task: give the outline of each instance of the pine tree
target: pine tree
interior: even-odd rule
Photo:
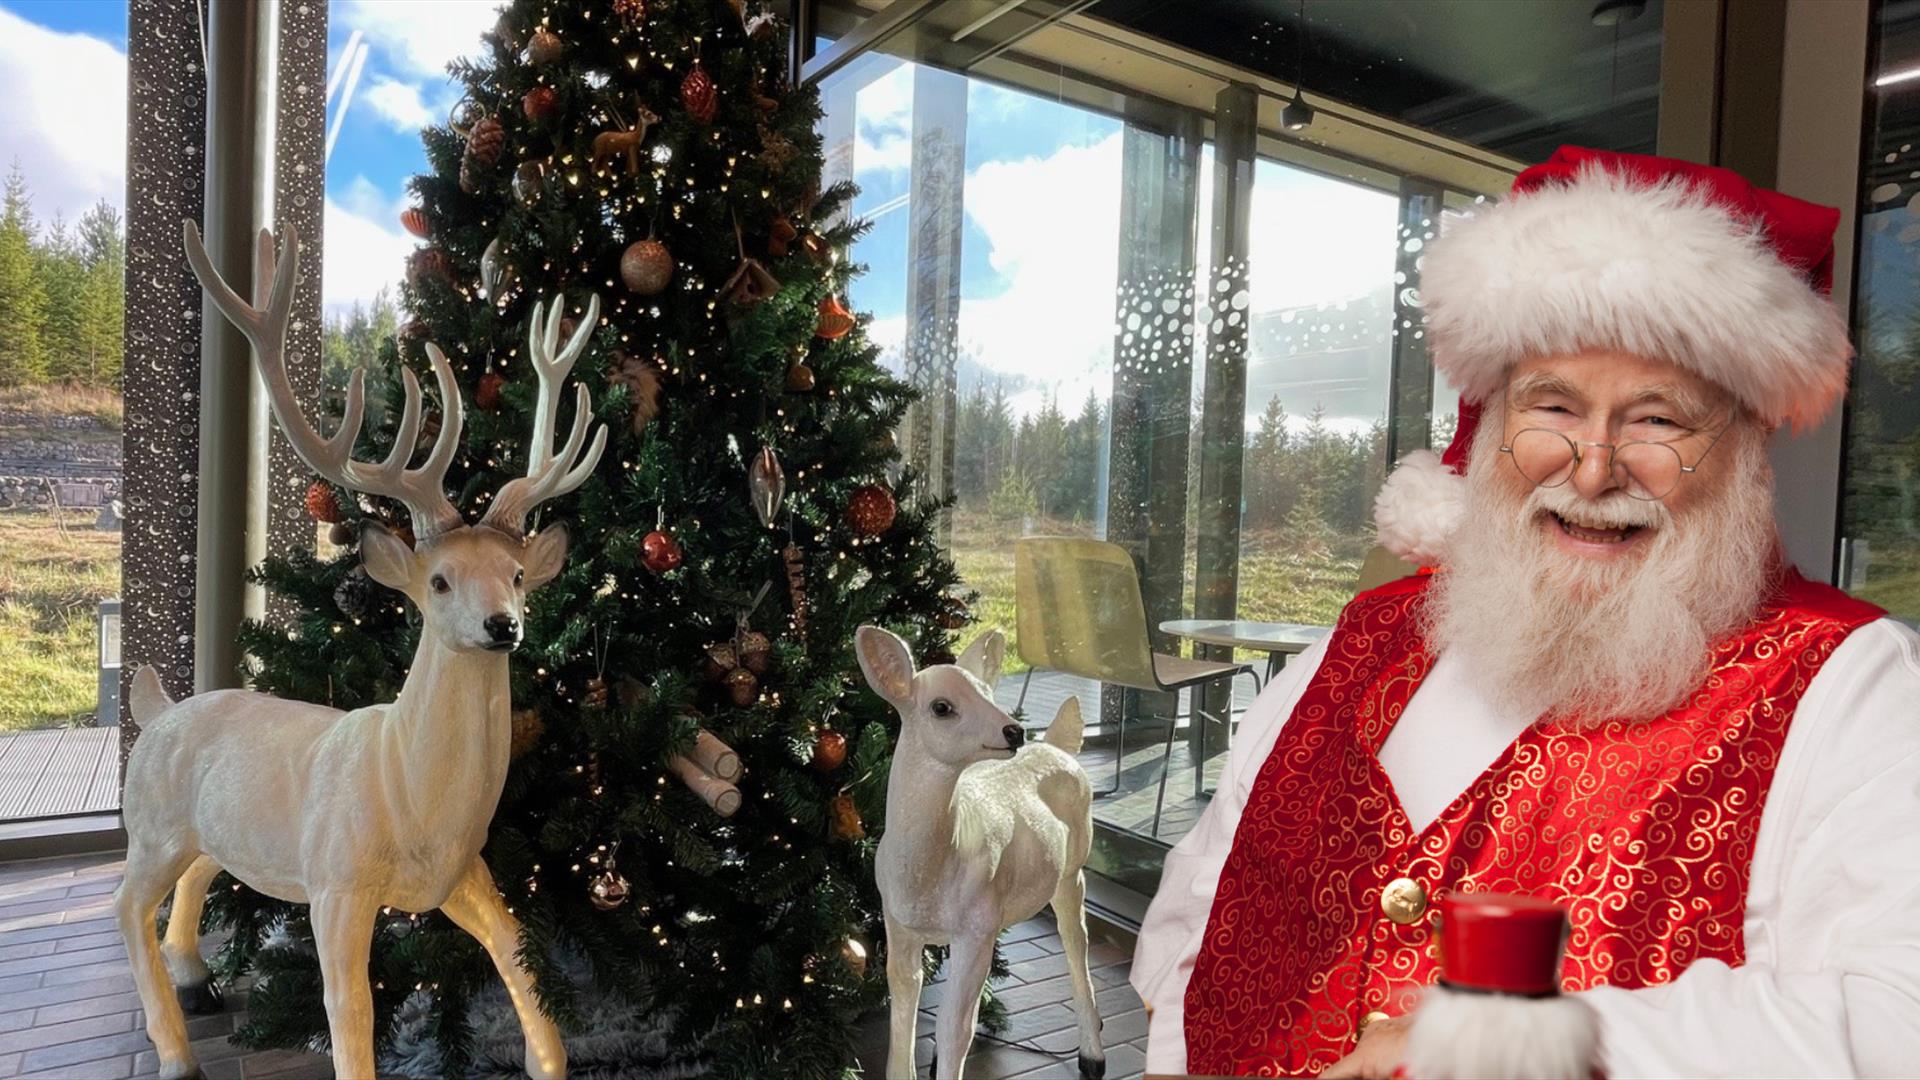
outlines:
[[[47,361],[43,337],[46,329],[48,298],[36,268],[34,245],[37,227],[32,214],[30,197],[20,165],[15,161],[0,195],[0,387],[39,382],[45,378]]]
[[[423,133],[431,171],[412,182],[431,239],[412,264],[399,333],[382,344],[381,369],[426,371],[422,342],[437,341],[454,359],[469,406],[463,454],[447,488],[468,509],[524,467],[535,383],[521,354],[534,301],[558,295],[576,319],[598,292],[603,322],[575,372],[613,436],[594,480],[544,513],[568,521],[574,543],[564,575],[531,597],[526,644],[513,660],[516,754],[483,857],[518,918],[543,1002],[564,1029],[579,1030],[587,1008],[613,1000],[666,1027],[669,1043],[722,1076],[835,1076],[851,1065],[851,1020],[884,996],[883,939],[871,866],[897,718],[862,683],[850,646],[856,627],[874,621],[905,635],[922,662],[948,660],[965,610],[954,569],[932,541],[933,503],[897,464],[891,433],[913,397],[837,303],[852,268],[834,258],[860,231],[841,221],[852,187],[821,189],[818,93],[786,84],[786,30],[721,0],[620,0],[610,5],[515,1],[506,7],[483,59],[453,69],[469,99],[451,128]],[[249,624],[243,635],[257,689],[346,708],[392,699],[419,629],[400,598],[355,584],[357,557],[298,554],[269,560],[257,576],[301,611],[292,626]],[[216,962],[223,975],[258,974],[242,1039],[256,1045],[302,1046],[325,1036],[325,1022],[303,908],[216,883],[208,919],[235,932]],[[469,1000],[496,979],[483,952],[439,915],[396,913],[377,930],[372,959],[378,1036],[388,1040],[401,1002],[424,1008],[451,1075],[470,1069]],[[669,768],[702,728],[733,746],[745,764],[739,812],[723,819]],[[623,260],[650,238],[670,252],[671,284],[649,295],[623,285]],[[750,503],[748,469],[765,447],[783,467],[786,487],[768,527]],[[398,507],[341,496],[342,515],[402,521]],[[393,431],[371,418],[361,456],[382,455]],[[848,514],[857,492],[866,510],[898,500],[894,521]]]

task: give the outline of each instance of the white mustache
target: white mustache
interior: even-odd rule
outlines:
[[[1530,519],[1542,511],[1550,512],[1576,524],[1589,528],[1622,529],[1637,527],[1660,528],[1671,524],[1671,513],[1663,502],[1634,499],[1623,492],[1611,492],[1595,501],[1579,495],[1568,483],[1559,486],[1535,488],[1523,504],[1522,514]]]

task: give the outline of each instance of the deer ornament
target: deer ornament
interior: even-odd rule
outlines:
[[[534,309],[528,351],[539,382],[527,474],[502,485],[480,523],[469,527],[444,493],[443,478],[460,446],[463,412],[451,365],[438,347],[428,344],[444,417],[425,463],[407,467],[422,425],[421,391],[412,373],[403,372],[405,400],[394,448],[380,465],[350,457],[363,420],[363,373],[353,373],[339,430],[323,440],[301,412],[285,373],[284,348],[298,266],[298,235],[289,227],[282,260],[264,229],[256,250],[254,305],[241,300],[215,273],[194,226],[184,227],[187,260],[220,311],[248,337],[276,420],[305,464],[337,485],[405,503],[418,539],[416,548],[371,522],[359,541],[370,577],[407,595],[423,617],[419,645],[397,700],[348,712],[236,689],[215,691],[172,702],[149,667],[135,674],[129,704],[144,730],[129,760],[125,784],[126,872],[113,901],[164,1079],[197,1075],[181,1008],[216,1006],[197,941],[206,888],[221,868],[263,894],[310,905],[336,1077],[353,1080],[375,1076],[369,965],[371,937],[382,905],[416,912],[438,908],[486,947],[508,989],[526,1039],[526,1070],[535,1078],[564,1077],[567,1059],[558,1031],[536,1002],[532,978],[516,959],[520,933],[479,854],[507,774],[510,737],[508,655],[520,642],[525,595],[555,577],[565,561],[568,537],[560,526],[524,537],[526,516],[537,504],[573,490],[590,476],[605,446],[604,427],[588,442],[589,392],[577,386],[572,431],[558,454],[552,449],[560,389],[599,319],[596,297],[565,348],[559,348],[561,305]],[[174,898],[164,945],[155,939],[155,910],[171,890]]]
[[[901,717],[901,730],[889,776],[885,829],[876,852],[876,875],[885,917],[891,1018],[887,1077],[915,1077],[915,1041],[925,945],[948,944],[951,987],[938,1016],[931,1076],[962,1076],[996,939],[1002,930],[1052,904],[1063,943],[1079,1017],[1079,1072],[1084,1079],[1099,1080],[1106,1068],[1098,1013],[1089,974],[1083,867],[1089,853],[1092,831],[1090,783],[1076,759],[1083,731],[1077,697],[1064,703],[1042,743],[1026,743],[1023,729],[992,702],[1004,656],[1004,638],[995,630],[968,645],[956,663],[916,670],[906,642],[880,627],[863,626],[856,633],[856,653],[867,682]]]

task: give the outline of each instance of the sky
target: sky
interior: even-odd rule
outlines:
[[[967,80],[959,342],[974,377],[1003,379],[1020,414],[1031,413],[1052,397],[1073,412],[1090,391],[1104,399],[1111,390],[1119,238],[1122,131],[1120,121],[1045,97]],[[1272,331],[1255,337],[1303,354],[1256,356],[1250,376],[1249,421],[1276,392],[1296,417],[1324,402],[1336,427],[1360,428],[1385,411],[1385,320],[1350,321],[1347,304],[1391,302],[1396,221],[1393,197],[1264,161],[1255,174],[1252,272],[1247,292],[1201,317],[1246,318]],[[414,241],[398,224],[408,178],[426,166],[418,131],[443,120],[459,94],[444,72],[450,60],[479,50],[479,35],[495,21],[493,0],[333,0],[328,35],[330,94],[323,303],[334,314],[396,287]],[[0,159],[20,161],[35,196],[38,216],[74,218],[97,199],[124,202],[124,140],[99,134],[125,130],[125,0],[0,0],[0,90],[12,105],[0,122]],[[853,169],[862,190],[854,209],[874,226],[853,256],[871,269],[852,291],[854,305],[875,315],[873,336],[897,355],[904,337],[909,176],[913,153],[915,66],[872,56],[843,74],[857,85]],[[1205,268],[1210,157],[1202,166],[1199,266]]]

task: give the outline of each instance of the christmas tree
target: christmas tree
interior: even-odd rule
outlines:
[[[543,510],[574,538],[564,573],[530,598],[525,644],[513,659],[514,761],[484,854],[507,904],[524,924],[523,950],[547,1010],[570,1032],[610,1000],[657,1024],[696,1067],[732,1075],[834,1075],[851,1064],[851,1020],[884,996],[879,907],[871,869],[896,718],[861,682],[850,644],[855,627],[873,621],[903,634],[923,660],[947,660],[966,611],[953,568],[932,539],[937,503],[912,497],[916,478],[899,469],[891,433],[912,400],[839,300],[854,269],[837,258],[859,231],[843,219],[851,187],[822,188],[818,93],[787,83],[787,29],[736,0],[517,1],[506,7],[481,59],[454,68],[467,93],[448,126],[423,133],[432,172],[416,178],[404,225],[424,241],[408,268],[404,324],[371,377],[388,419],[370,418],[358,456],[378,460],[395,436],[400,369],[425,375],[428,340],[451,356],[470,411],[447,490],[471,518],[526,464],[535,390],[525,346],[535,303],[556,298],[574,320],[601,298],[593,343],[573,372],[613,435],[593,480]],[[340,547],[269,560],[256,574],[296,615],[244,629],[255,689],[345,708],[392,700],[416,643],[417,617],[400,597],[367,581],[353,546],[357,522],[374,518],[405,535],[405,509],[315,483],[307,505]],[[438,914],[389,911],[378,926],[372,957],[378,1039],[390,1040],[403,1005],[433,1033],[448,1074],[473,1069],[470,1003],[497,979],[480,947]],[[214,963],[223,978],[255,975],[244,1042],[310,1046],[327,1031],[305,912],[224,880],[212,889],[208,928],[234,931]]]

